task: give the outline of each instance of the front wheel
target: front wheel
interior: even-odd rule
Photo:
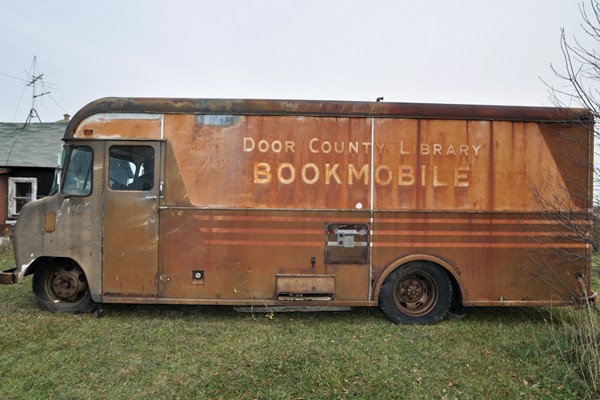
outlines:
[[[55,312],[78,313],[91,312],[96,303],[92,300],[86,276],[82,269],[75,262],[68,260],[62,260],[51,265],[41,266],[35,271],[33,278],[32,289],[40,305],[46,309]]]
[[[445,270],[430,262],[414,262],[398,268],[387,277],[380,291],[379,306],[386,316],[395,323],[414,324],[430,324],[438,322],[445,317],[450,307],[452,299],[452,288],[450,280]]]

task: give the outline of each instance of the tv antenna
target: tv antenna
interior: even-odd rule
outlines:
[[[40,122],[42,122],[36,107],[37,100],[43,96],[50,95],[50,89],[54,89],[56,88],[54,84],[47,82],[43,82],[44,74],[39,72],[39,68],[37,62],[37,57],[34,55],[30,70],[26,71],[27,75],[26,79],[20,78],[3,73],[3,75],[16,79],[24,83],[23,93],[27,87],[32,87],[32,100],[30,109],[25,124],[26,125],[36,119]],[[23,94],[22,92],[17,108],[17,112],[21,101]]]

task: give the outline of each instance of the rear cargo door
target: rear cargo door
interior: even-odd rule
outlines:
[[[106,141],[105,153],[104,212],[102,295],[111,296],[157,297],[158,252],[158,237],[159,227],[158,212],[159,204],[161,144],[159,141]]]

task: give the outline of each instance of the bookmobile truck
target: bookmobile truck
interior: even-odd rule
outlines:
[[[322,308],[377,306],[395,323],[435,323],[444,317],[452,306],[531,306],[576,304],[596,299],[591,287],[591,230],[593,163],[593,118],[588,110],[526,107],[324,101],[106,98],[92,102],[77,113],[66,128],[64,161],[54,194],[24,206],[13,233],[16,268],[0,272],[0,283],[17,284],[33,273],[32,288],[42,307],[57,312],[88,312],[102,303],[168,304]]]

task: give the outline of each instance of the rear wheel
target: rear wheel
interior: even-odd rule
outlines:
[[[92,300],[86,276],[82,269],[74,262],[70,260],[63,260],[53,264],[38,268],[34,274],[32,287],[35,295],[40,305],[46,309],[55,312],[63,312],[72,313],[91,312],[96,303]]]
[[[452,288],[450,280],[445,270],[430,262],[413,262],[397,269],[388,276],[381,289],[379,299],[380,308],[389,319],[395,323],[416,324],[429,324],[438,322],[445,317],[450,307],[452,299]]]

